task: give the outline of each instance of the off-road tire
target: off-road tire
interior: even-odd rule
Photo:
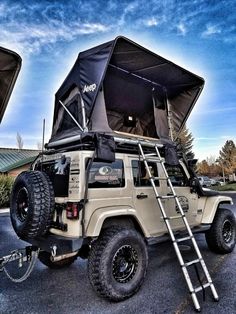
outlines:
[[[69,267],[77,258],[77,256],[76,255],[59,261],[52,261],[51,258],[51,254],[45,251],[40,251],[38,257],[41,263],[48,267],[52,269],[61,269],[67,267]]]
[[[23,239],[33,239],[44,235],[48,232],[52,218],[54,206],[54,194],[52,185],[47,175],[42,172],[36,171],[24,171],[16,179],[13,186],[11,196],[10,215],[13,227],[18,236]]]
[[[233,213],[230,210],[226,209],[218,209],[210,229],[207,231],[205,235],[208,246],[213,252],[217,253],[226,254],[232,252],[235,246],[236,240],[236,220]]]
[[[134,229],[121,228],[116,226],[113,226],[103,230],[101,234],[97,240],[91,243],[91,249],[88,260],[88,274],[90,282],[95,291],[102,297],[115,301],[120,301],[128,298],[137,292],[143,283],[146,273],[148,262],[148,256],[146,244],[141,234]],[[121,268],[123,264],[128,268],[126,270],[119,272],[119,265]],[[126,259],[122,259],[122,255],[127,254]],[[125,272],[127,272],[126,278],[125,276]],[[133,268],[131,267],[133,262]]]

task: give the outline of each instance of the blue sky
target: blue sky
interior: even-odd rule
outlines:
[[[170,0],[160,1],[144,0],[124,1],[109,0],[105,1],[73,1],[9,1],[0,0],[0,46],[7,47],[16,51],[22,56],[23,62],[21,71],[15,89],[0,127],[0,146],[9,147],[16,147],[16,132],[22,135],[25,148],[37,148],[37,144],[40,140],[42,131],[42,120],[46,117],[46,139],[50,137],[53,114],[53,107],[54,95],[75,61],[78,52],[114,38],[118,35],[123,35],[133,40],[195,73],[203,77],[206,82],[204,90],[197,103],[188,121],[187,125],[194,137],[194,152],[200,160],[207,157],[216,156],[227,139],[236,140],[236,0],[218,1],[189,1],[185,0],[179,1]]]

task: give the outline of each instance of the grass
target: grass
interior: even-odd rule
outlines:
[[[228,184],[221,186],[217,186],[211,187],[215,190],[220,191],[236,191],[236,183],[231,183],[233,184]]]

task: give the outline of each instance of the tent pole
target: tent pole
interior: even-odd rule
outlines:
[[[167,112],[167,118],[169,131],[169,135],[172,141],[173,141],[173,135],[172,120],[172,113],[170,109],[170,104],[168,100],[168,97],[166,96]]]
[[[59,100],[59,102],[63,107],[67,113],[68,113],[71,118],[79,128],[82,132],[84,131],[80,124],[78,122],[67,108],[61,100]]]
[[[88,132],[88,130],[86,120],[86,115],[84,102],[82,96],[80,92],[79,93],[81,101],[82,116],[83,122],[83,130],[84,132]]]

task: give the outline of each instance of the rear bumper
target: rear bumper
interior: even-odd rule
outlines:
[[[77,251],[81,248],[83,242],[83,238],[68,238],[56,235],[49,235],[46,237],[42,237],[35,239],[30,239],[24,240],[35,246],[45,251],[50,252],[54,251],[57,255],[59,255],[71,253]]]

